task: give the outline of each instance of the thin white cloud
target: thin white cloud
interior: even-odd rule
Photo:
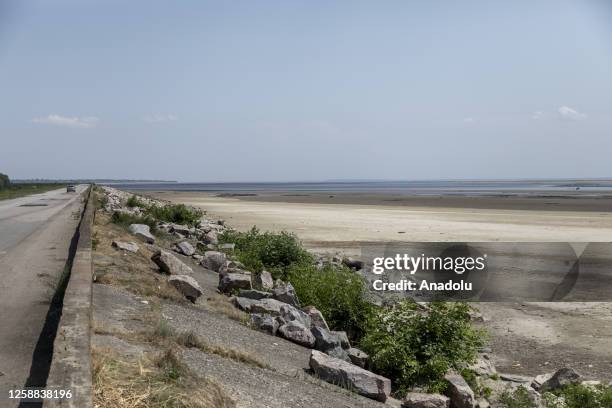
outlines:
[[[544,112],[540,111],[536,111],[532,114],[531,118],[534,120],[538,120],[543,118],[544,114]]]
[[[45,124],[67,127],[76,128],[91,128],[96,127],[99,121],[98,117],[66,117],[59,115],[55,114],[51,114],[45,117],[40,117],[32,119],[32,123]]]
[[[558,112],[563,119],[575,121],[581,121],[586,119],[587,115],[583,113],[579,112],[574,109],[567,106],[561,106],[558,110]]]
[[[463,119],[463,122],[467,124],[470,124],[475,123],[475,119],[472,117],[467,117]]]
[[[150,123],[160,123],[177,121],[178,119],[177,115],[171,114],[157,114],[153,115],[148,115],[143,118],[144,121]]]

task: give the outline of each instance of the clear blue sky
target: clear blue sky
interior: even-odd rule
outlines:
[[[250,1],[0,0],[0,170],[15,178],[54,177],[160,178],[187,181],[325,180],[342,178],[393,179],[554,177],[611,177],[612,169],[612,2],[604,0],[430,1]]]

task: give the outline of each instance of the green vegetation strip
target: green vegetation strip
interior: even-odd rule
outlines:
[[[7,187],[0,190],[0,200],[10,199],[17,198],[30,195],[43,193],[49,191],[65,187],[65,184],[31,184],[27,183],[25,184],[11,184]]]

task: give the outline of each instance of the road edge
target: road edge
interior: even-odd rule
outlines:
[[[91,338],[90,330],[92,309],[92,232],[95,213],[93,186],[90,186],[87,192],[84,212],[78,231],[79,237],[69,279],[64,296],[62,314],[53,347],[53,355],[49,374],[46,389],[70,391],[71,398],[45,400],[44,407],[62,407],[89,408],[93,407],[92,390]]]

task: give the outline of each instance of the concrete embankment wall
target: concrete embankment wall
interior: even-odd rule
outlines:
[[[92,308],[92,277],[93,273],[92,258],[92,233],[95,210],[93,188],[90,187],[85,196],[87,200],[82,220],[79,227],[77,248],[73,261],[69,279],[64,294],[62,314],[54,343],[53,356],[47,383],[46,389],[61,390],[70,390],[71,398],[46,400],[43,407],[62,407],[89,408],[93,406],[92,399],[92,371],[90,347],[91,343],[90,331]]]

